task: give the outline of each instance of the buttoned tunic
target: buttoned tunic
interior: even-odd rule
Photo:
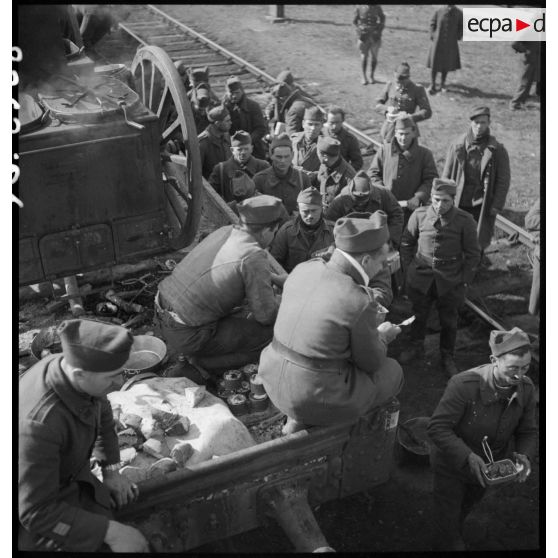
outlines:
[[[398,393],[401,388],[403,379],[402,370],[398,363],[386,356],[387,346],[377,332],[377,305],[369,289],[363,286],[363,280],[356,268],[336,249],[328,263],[318,258],[299,264],[290,274],[284,285],[282,300],[274,330],[274,341],[262,352],[258,372],[273,404],[288,416],[307,425],[325,425],[354,420]]]
[[[438,216],[431,206],[417,208],[411,216],[402,236],[400,250],[402,267],[407,272],[407,285],[426,294],[434,281],[438,295],[442,295],[456,286],[471,282],[480,259],[480,250],[477,239],[475,222],[471,215],[453,206],[445,215]]]
[[[356,172],[348,162],[341,157],[337,163],[333,168],[328,168],[326,164],[321,164],[317,173],[311,176],[312,185],[319,189],[326,204],[330,204],[333,200],[356,174]]]
[[[289,273],[299,264],[312,258],[314,253],[328,248],[334,242],[333,233],[333,223],[327,222],[322,218],[319,227],[312,231],[306,230],[302,224],[300,217],[298,217],[283,224],[277,233],[270,247],[270,253],[284,268]]]
[[[202,133],[198,135],[198,140],[202,166],[202,174],[204,178],[208,179],[215,166],[219,163],[225,161],[230,158],[232,154],[230,148],[231,143],[229,134],[217,135],[214,131],[211,123]]]
[[[431,455],[431,461],[434,469],[467,482],[477,483],[469,469],[467,459],[469,454],[473,452],[485,459],[482,447],[482,438],[486,435],[495,461],[512,457],[512,441],[516,452],[526,455],[532,461],[535,455],[537,439],[536,416],[536,404],[533,384],[530,378],[524,377],[516,389],[509,402],[498,395],[494,386],[493,373],[493,364],[487,364],[455,375],[449,381],[445,391],[428,424],[428,434],[433,444]]]
[[[355,202],[351,196],[350,191],[347,185],[331,203],[324,213],[324,217],[333,222],[340,218],[345,216],[354,211],[375,213],[375,211],[382,210],[388,215],[388,226],[390,237],[395,247],[399,246],[401,235],[403,230],[404,214],[403,210],[391,192],[386,189],[371,185],[371,189],[369,198],[365,207],[355,208]]]
[[[77,552],[96,551],[103,543],[111,516],[109,491],[90,471],[90,458],[93,454],[103,465],[119,463],[120,455],[111,407],[106,397],[94,398],[75,390],[59,366],[63,355],[51,355],[38,362],[21,377],[19,384],[19,478],[18,486],[20,524],[36,539],[40,537],[52,540],[63,550]],[[81,483],[88,484],[94,500],[88,504],[91,498]]]
[[[293,162],[293,166],[302,168],[306,171],[311,172],[319,171],[320,163],[317,152],[317,142],[318,138],[315,138],[309,145],[306,143],[304,131],[294,134],[291,138],[294,153]]]
[[[298,208],[296,200],[300,191],[310,187],[310,178],[304,173],[295,169],[291,166],[285,176],[278,176],[273,166],[262,171],[253,176],[257,191],[263,194],[271,195],[281,199],[289,215],[292,215],[294,211]]]
[[[330,128],[324,126],[324,135],[328,135],[333,138],[338,140],[341,144],[340,152],[343,159],[351,165],[353,169],[357,172],[363,167],[363,160],[358,141],[356,137],[352,135],[349,131],[343,128],[337,133],[333,133]]]

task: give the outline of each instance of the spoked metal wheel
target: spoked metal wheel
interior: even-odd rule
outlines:
[[[163,176],[163,185],[167,202],[166,208],[171,234],[170,244],[173,249],[180,249],[193,242],[200,222],[203,189],[200,156],[196,128],[185,87],[171,59],[162,48],[155,46],[147,46],[139,49],[132,63],[131,70],[134,78],[136,90],[142,100],[143,104],[158,116]]]

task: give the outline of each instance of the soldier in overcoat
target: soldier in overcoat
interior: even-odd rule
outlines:
[[[517,481],[524,482],[530,475],[532,462],[535,455],[537,440],[535,387],[527,375],[531,361],[530,342],[527,334],[515,326],[511,331],[492,330],[489,342],[491,350],[490,363],[458,374],[450,379],[443,395],[428,424],[428,435],[432,442],[430,459],[434,475],[433,486],[435,510],[434,517],[436,527],[435,550],[446,551],[462,551],[467,549],[463,537],[463,523],[475,504],[484,496],[487,484],[483,474],[487,472],[482,442],[485,436],[494,460],[511,459],[521,468]]]
[[[258,373],[273,404],[289,417],[283,433],[294,432],[309,425],[324,425],[355,421],[373,408],[382,404],[401,390],[403,377],[401,368],[397,362],[387,357],[387,346],[402,330],[388,322],[379,324],[377,304],[367,287],[368,281],[386,267],[389,235],[384,214],[377,212],[371,219],[345,218],[335,223],[334,234],[336,248],[328,263],[318,258],[298,265],[287,278],[271,344],[261,354]]]
[[[316,107],[310,107],[305,110],[303,122],[303,131],[295,134],[291,136],[293,148],[293,165],[294,167],[307,173],[316,172],[320,166],[320,160],[318,157],[317,147],[318,139],[322,131],[324,119],[322,111]]]
[[[455,182],[445,179],[434,179],[432,189],[432,205],[418,208],[411,216],[401,239],[400,251],[402,268],[406,273],[407,293],[412,303],[416,318],[410,329],[411,347],[400,355],[400,362],[407,363],[422,357],[424,349],[423,345],[428,317],[432,303],[436,302],[441,325],[440,346],[442,366],[449,376],[458,372],[453,360],[457,331],[458,309],[464,301],[466,288],[473,278],[480,260],[480,252],[473,218],[466,212],[453,206],[456,187]]]
[[[118,473],[120,457],[112,409],[105,395],[123,386],[122,374],[134,338],[126,328],[87,320],[67,320],[61,324],[58,331],[63,351],[40,360],[21,377],[19,383],[19,449],[18,470],[19,523],[18,550],[85,552],[103,551],[124,552],[148,552],[148,543],[139,531],[114,520],[112,509],[134,501],[139,494],[137,486]],[[101,464],[103,476],[102,483],[91,471],[90,460],[93,455]]]
[[[359,171],[363,165],[363,160],[358,141],[356,137],[351,134],[348,130],[344,128],[343,123],[345,120],[345,112],[341,107],[335,106],[329,106],[323,133],[339,141],[341,145],[341,156],[352,166],[355,171]]]
[[[227,160],[231,155],[230,144],[231,146],[229,131],[231,124],[231,119],[228,110],[222,106],[217,106],[208,111],[207,116],[210,122],[206,129],[198,136],[198,140],[201,158],[202,170],[202,174],[204,178],[208,179],[215,166],[219,163]]]
[[[441,90],[446,92],[446,78],[448,72],[457,70],[461,68],[458,41],[462,39],[463,35],[463,12],[454,5],[448,5],[437,10],[432,17],[430,24],[430,38],[431,42],[426,65],[427,68],[431,68],[431,88],[427,91],[431,94],[436,93],[436,76],[439,71],[441,74]]]
[[[447,153],[442,177],[454,180],[457,184],[455,205],[471,214],[477,223],[477,230],[480,247],[483,251],[491,242],[496,216],[503,211],[511,180],[509,156],[505,147],[490,134],[490,108],[485,106],[479,106],[472,110],[469,117],[471,122],[469,130],[450,143]]]

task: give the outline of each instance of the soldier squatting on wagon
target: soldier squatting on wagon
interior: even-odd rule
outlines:
[[[158,284],[153,302],[155,333],[165,341],[171,359],[189,362],[179,375],[214,389],[224,372],[256,364],[256,379],[284,417],[281,435],[359,421],[391,402],[405,386],[403,368],[422,363],[430,309],[436,305],[441,328],[439,339],[440,365],[449,382],[428,423],[433,475],[435,547],[440,550],[466,550],[462,523],[491,483],[490,470],[481,453],[488,442],[495,460],[512,459],[519,483],[529,479],[537,441],[535,389],[528,376],[532,350],[530,336],[519,328],[489,333],[490,363],[460,372],[455,361],[458,314],[493,236],[496,218],[503,212],[511,180],[509,152],[491,133],[491,106],[477,106],[464,115],[467,130],[448,144],[440,178],[433,151],[421,143],[417,122],[437,119],[427,95],[447,91],[446,74],[462,67],[457,42],[463,37],[462,12],[451,4],[436,11],[430,20],[431,43],[426,66],[432,70],[430,90],[412,81],[409,63],[400,62],[371,111],[382,114],[380,144],[366,168],[358,141],[345,125],[346,107],[331,105],[323,110],[296,85],[291,71],[282,71],[270,88],[267,106],[252,98],[237,75],[223,78],[225,93],[220,101],[211,90],[208,71],[194,84],[194,72],[180,61],[175,64],[192,105],[204,187],[236,213],[237,220],[204,236]],[[113,511],[138,500],[138,485],[118,473],[119,453],[115,416],[106,395],[122,387],[134,337],[123,327],[83,319],[66,321],[58,328],[63,354],[40,359],[19,380],[19,549],[24,550],[147,552],[150,544],[139,530],[116,520]],[[353,18],[361,60],[362,84],[376,84],[379,50],[387,16],[379,5],[358,5]],[[533,81],[539,86],[540,48],[529,43],[513,43],[522,63],[521,82],[510,106],[515,110],[523,109]],[[540,304],[540,200],[527,214],[524,226],[535,234],[534,271],[529,313],[538,315]],[[114,23],[106,11],[79,9],[85,47],[91,49]],[[397,343],[403,328],[385,319],[395,301],[409,303],[415,320]],[[399,294],[389,264],[399,257],[404,281]],[[171,140],[173,155],[188,159],[187,144]],[[90,458],[98,459],[102,472],[100,479],[90,472]]]

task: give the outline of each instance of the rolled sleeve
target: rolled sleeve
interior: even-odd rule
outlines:
[[[278,309],[278,303],[272,287],[271,276],[271,269],[269,261],[263,249],[247,256],[242,262],[241,267],[241,271],[245,287],[245,292],[249,307],[256,321],[264,325],[269,325],[273,324],[276,318]]]

